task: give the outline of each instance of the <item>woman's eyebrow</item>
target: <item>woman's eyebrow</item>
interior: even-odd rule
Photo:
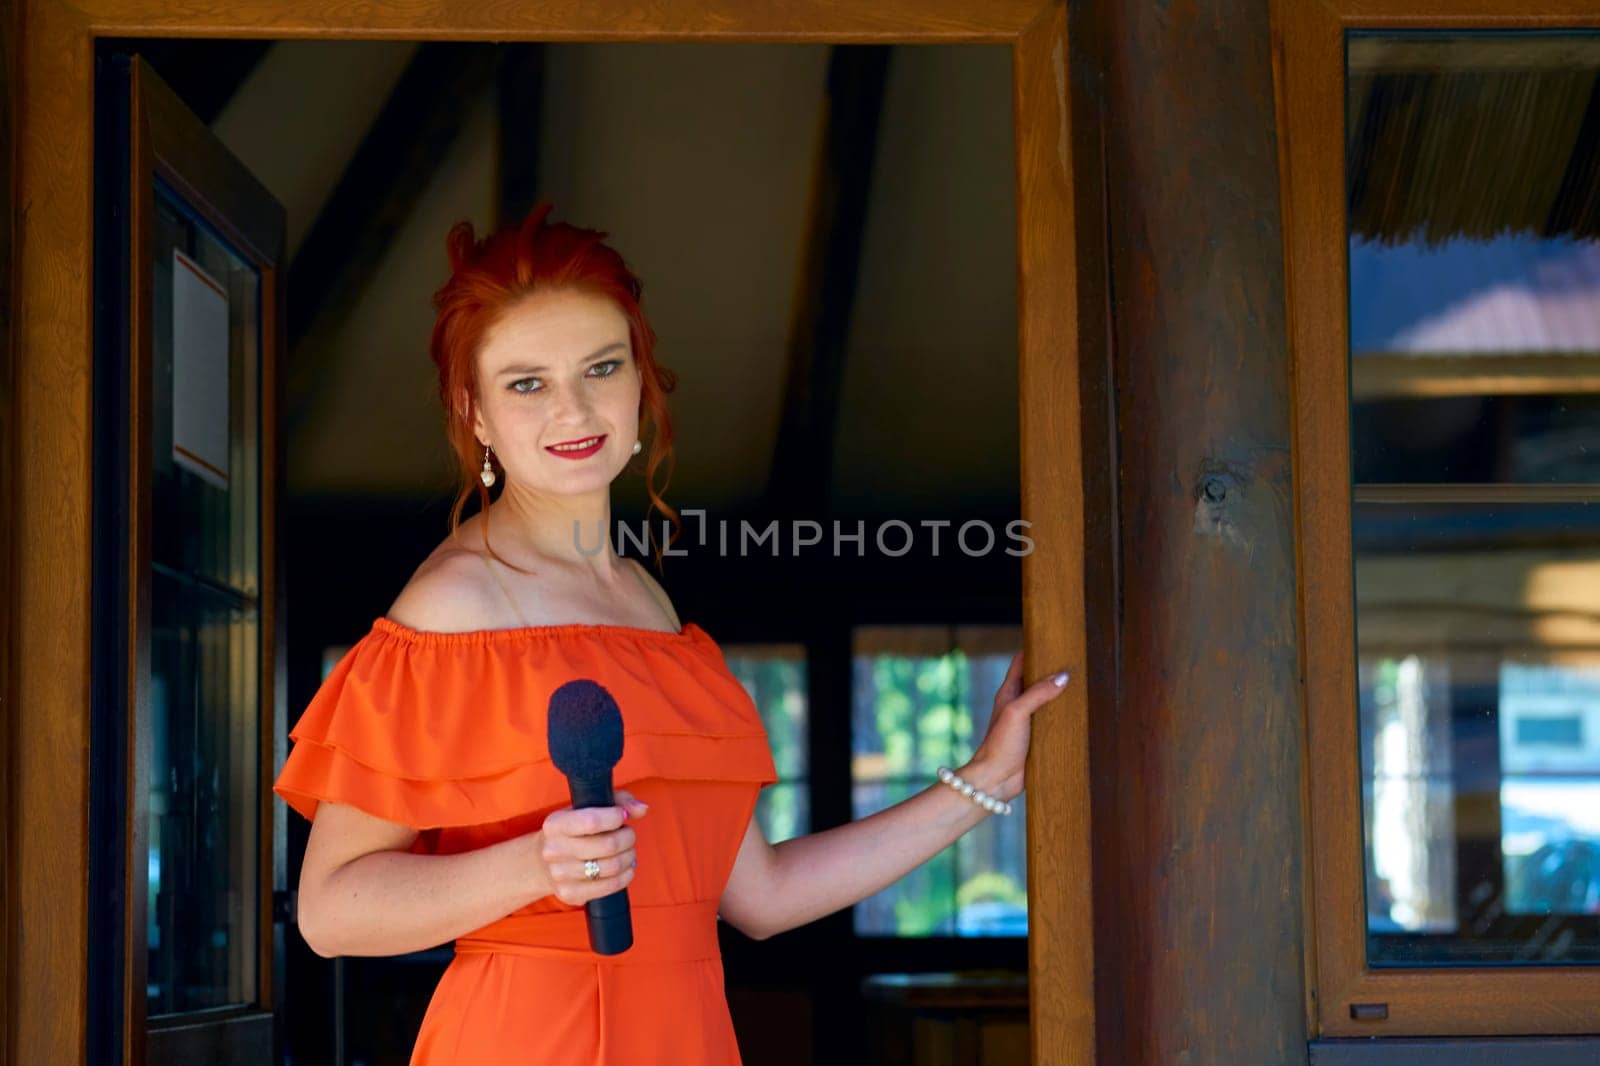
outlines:
[[[515,364],[502,369],[497,376],[503,376],[511,374],[543,373],[547,367],[522,364]],[[591,360],[615,350],[620,349],[626,350],[627,346],[626,342],[617,341],[605,346],[591,354],[583,361]]]

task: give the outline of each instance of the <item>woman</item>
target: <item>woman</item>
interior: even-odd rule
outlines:
[[[1062,690],[1064,672],[1023,690],[1018,656],[997,695],[989,732],[959,776],[863,820],[770,846],[752,816],[759,788],[777,778],[757,710],[705,630],[680,623],[666,594],[637,561],[617,556],[609,540],[611,483],[650,438],[646,477],[652,503],[675,519],[652,482],[672,443],[665,399],[674,378],[653,359],[654,336],[639,306],[640,283],[598,232],[547,222],[543,203],[524,222],[476,242],[470,225],[457,225],[448,239],[452,276],[439,292],[432,344],[449,435],[464,469],[449,536],[421,565],[389,609],[335,667],[291,733],[296,742],[274,790],[313,822],[299,885],[299,926],[319,955],[395,955],[454,941],[456,952],[430,1003],[412,1056],[414,1065],[532,1063],[542,1066],[733,1066],[741,1061],[726,1008],[716,918],[761,939],[844,908],[893,883],[1021,792],[1032,712]],[[548,754],[543,714],[553,689],[579,676],[604,684],[623,711],[625,738],[614,807],[574,810]],[[583,903],[628,888],[635,944],[619,956],[589,950]],[[482,507],[464,522],[459,513],[475,482]]]

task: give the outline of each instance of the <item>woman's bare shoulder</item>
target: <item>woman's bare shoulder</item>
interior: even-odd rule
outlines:
[[[417,568],[388,610],[387,617],[411,629],[435,632],[461,632],[504,627],[506,608],[481,554],[447,541],[434,550]]]
[[[674,628],[682,629],[682,625],[669,597],[665,591],[650,573],[646,567],[635,558],[628,557],[623,561],[632,565],[647,587],[652,593],[670,619]]]

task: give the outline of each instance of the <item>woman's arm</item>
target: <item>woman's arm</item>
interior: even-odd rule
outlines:
[[[752,818],[721,900],[720,915],[749,936],[761,939],[806,923],[857,902],[882,889],[943,850],[989,814],[986,809],[937,780],[929,788],[885,810],[832,829],[770,845]],[[1033,713],[1044,703],[1061,695],[1068,676],[1062,672],[1022,690],[1020,652],[1013,660],[996,697],[988,731],[970,762],[957,770],[961,777],[986,793],[1008,801],[1021,793]]]
[[[317,955],[385,956],[403,954],[439,945],[476,930],[539,898],[552,895],[574,904],[624,887],[632,879],[634,834],[618,806],[553,812],[540,830],[452,856],[410,854],[416,830],[381,819],[348,805],[324,801],[317,807],[299,883],[298,921],[302,937]],[[589,857],[602,861],[602,876],[592,881],[578,881],[582,860]],[[618,791],[618,803],[634,803],[630,794]]]
[[[745,934],[759,940],[807,923],[875,894],[939,853],[990,814],[972,800],[936,780],[933,786],[887,809],[834,828],[770,845],[752,817],[721,901],[719,915]],[[974,762],[956,770],[963,778],[991,794],[999,794],[996,777]]]
[[[547,895],[575,905],[626,886],[633,876],[635,830],[623,824],[621,806],[552,812],[537,831],[454,855],[411,854],[418,831],[346,804],[324,801],[316,809],[299,881],[298,924],[302,937],[317,955],[389,956],[425,949],[457,939]],[[386,614],[396,621],[422,631],[451,632],[481,628],[485,620],[502,618],[503,599],[481,559],[467,548],[441,548],[423,562]],[[616,802],[638,818],[646,811],[627,790],[616,790]],[[582,877],[582,862],[590,857],[602,863],[602,876],[590,882]]]

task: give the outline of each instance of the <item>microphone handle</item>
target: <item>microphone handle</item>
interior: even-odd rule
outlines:
[[[592,950],[601,955],[621,954],[633,945],[630,909],[626,887],[609,895],[587,901],[585,906],[589,938]],[[577,809],[615,805],[611,776],[608,771],[604,776],[592,778],[569,777],[572,808]]]

